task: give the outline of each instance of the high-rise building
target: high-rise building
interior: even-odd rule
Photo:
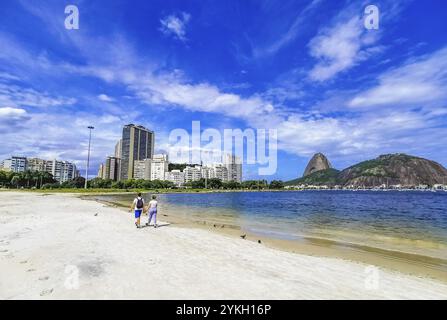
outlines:
[[[133,178],[135,179],[139,179],[150,180],[151,178],[151,164],[152,160],[150,159],[147,159],[143,160],[138,160],[134,161],[134,173]]]
[[[110,179],[116,181],[119,179],[120,163],[121,160],[116,157],[111,156],[107,157],[106,162],[104,168],[103,179]]]
[[[153,156],[151,163],[150,178],[150,180],[166,180],[166,172],[167,174],[169,168],[168,155],[162,154],[158,154]]]
[[[119,139],[115,146],[115,151],[114,156],[117,158],[121,159],[122,145],[122,139]]]
[[[231,154],[226,154],[223,159],[224,164],[227,169],[228,177],[228,181],[242,182],[242,163],[241,158]]]
[[[12,156],[11,158],[7,159],[6,159],[2,162],[2,166],[3,170],[8,171],[17,172],[15,173],[22,172],[23,172],[27,170],[27,159],[26,157]]]
[[[121,179],[124,180],[133,178],[134,174],[134,165],[136,160],[152,159],[154,152],[154,132],[147,129],[141,126],[137,126],[133,124],[130,124],[123,127],[121,150]]]
[[[101,163],[99,167],[98,174],[97,172],[97,177],[103,179],[105,178],[105,168],[104,164]]]

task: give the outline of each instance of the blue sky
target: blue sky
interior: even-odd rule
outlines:
[[[0,159],[15,155],[36,156],[74,161],[82,171],[85,165],[88,125],[94,124],[91,174],[95,174],[98,166],[112,151],[125,123],[138,123],[156,131],[156,151],[169,150],[168,136],[171,130],[181,128],[191,131],[191,121],[200,120],[202,129],[272,128],[278,130],[278,168],[276,174],[266,178],[287,180],[301,175],[308,160],[316,151],[325,153],[335,167],[341,169],[354,163],[386,153],[403,152],[435,160],[447,166],[447,33],[446,5],[443,0],[420,1],[224,1],[51,1],[39,2],[3,0],[0,5]],[[367,30],[363,24],[365,6],[375,4],[380,10],[379,30]],[[64,7],[69,4],[77,5],[80,12],[80,30],[66,30]],[[256,166],[244,166],[244,178],[258,178]]]

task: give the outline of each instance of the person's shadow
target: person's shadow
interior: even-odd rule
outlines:
[[[161,227],[165,227],[170,225],[170,223],[163,223],[165,222],[157,224],[157,228],[156,226],[157,229]],[[154,225],[153,224],[149,225],[144,224],[140,226],[142,227],[140,228],[154,228]]]

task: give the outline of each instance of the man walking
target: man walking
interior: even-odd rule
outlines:
[[[131,207],[130,211],[131,213],[133,209],[134,210],[135,216],[135,224],[137,228],[140,228],[140,218],[142,213],[144,209],[144,200],[141,193],[138,193],[138,196],[134,199],[132,204]]]

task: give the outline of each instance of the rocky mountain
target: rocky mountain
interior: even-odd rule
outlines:
[[[332,168],[332,167],[329,161],[324,154],[320,153],[316,153],[311,159],[306,167],[306,168],[304,172],[303,177],[305,177],[315,172]]]
[[[299,179],[291,180],[285,184],[290,185],[304,184],[313,185],[326,185],[331,186],[335,185],[361,187],[377,187],[383,185],[391,186],[389,185],[415,186],[422,184],[432,186],[436,184],[447,184],[447,169],[438,163],[433,161],[418,157],[402,154],[386,154],[372,160],[364,161],[340,171],[333,169],[327,169],[322,171],[318,171]]]
[[[362,162],[343,170],[339,175],[339,182],[344,185],[363,186],[395,185],[399,184],[405,186],[415,186],[421,184],[430,185],[447,183],[447,169],[438,163],[426,159],[404,154],[389,154],[382,155],[375,159]]]

